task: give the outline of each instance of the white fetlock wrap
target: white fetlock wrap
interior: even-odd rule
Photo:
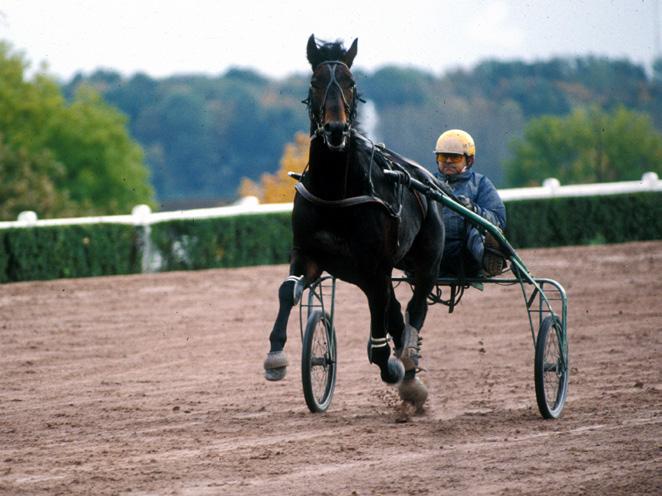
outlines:
[[[281,350],[282,351],[269,352],[264,362],[265,378],[270,381],[279,381],[285,377],[289,362],[285,351]]]

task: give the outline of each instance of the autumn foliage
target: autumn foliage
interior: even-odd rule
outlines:
[[[288,176],[288,172],[302,173],[308,163],[309,145],[309,138],[303,131],[295,134],[294,143],[289,143],[285,145],[284,153],[281,159],[279,170],[273,174],[263,174],[260,179],[259,184],[247,178],[242,179],[239,191],[239,197],[256,196],[261,203],[289,203],[293,201],[295,180]]]

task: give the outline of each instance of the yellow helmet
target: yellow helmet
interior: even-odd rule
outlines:
[[[475,144],[473,139],[470,134],[462,130],[456,129],[448,130],[441,134],[437,140],[434,152],[435,154],[444,153],[465,155],[471,157],[475,157]]]

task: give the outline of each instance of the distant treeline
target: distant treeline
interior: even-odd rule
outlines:
[[[488,60],[468,70],[454,70],[439,77],[417,69],[389,66],[372,73],[355,72],[359,93],[374,104],[378,118],[372,138],[427,166],[432,166],[434,141],[444,129],[458,127],[470,131],[477,143],[476,168],[490,175],[498,186],[506,186],[501,164],[509,155],[509,142],[520,135],[528,119],[542,115],[565,115],[578,106],[595,105],[608,111],[620,105],[650,114],[657,129],[662,130],[662,71],[659,63],[654,77],[649,77],[643,68],[628,61],[592,57],[560,58],[530,63],[518,61],[504,62]],[[307,112],[301,102],[307,95],[308,75],[295,75],[282,79],[270,79],[250,70],[232,69],[217,77],[188,75],[157,79],[139,73],[127,79],[112,71],[98,71],[88,76],[78,75],[64,85],[65,95],[72,96],[79,85],[87,83],[99,90],[105,99],[128,115],[132,134],[144,148],[158,198],[162,202],[201,198],[227,200],[234,199],[241,177],[256,179],[263,173],[276,171],[286,143],[293,141],[296,132],[308,130]]]

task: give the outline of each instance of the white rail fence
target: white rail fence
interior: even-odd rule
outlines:
[[[152,212],[148,205],[138,205],[132,209],[132,213],[128,215],[101,216],[74,218],[46,219],[38,219],[37,214],[31,211],[22,212],[16,221],[0,221],[0,229],[83,224],[109,223],[147,226],[163,221],[201,219],[250,214],[282,212],[292,211],[292,203],[276,204],[260,204],[255,197],[248,197],[231,206],[163,212]],[[546,179],[541,187],[500,189],[499,194],[505,202],[518,200],[607,195],[646,192],[662,192],[662,181],[655,172],[645,172],[640,181],[631,181],[573,185],[563,186],[554,178]]]

